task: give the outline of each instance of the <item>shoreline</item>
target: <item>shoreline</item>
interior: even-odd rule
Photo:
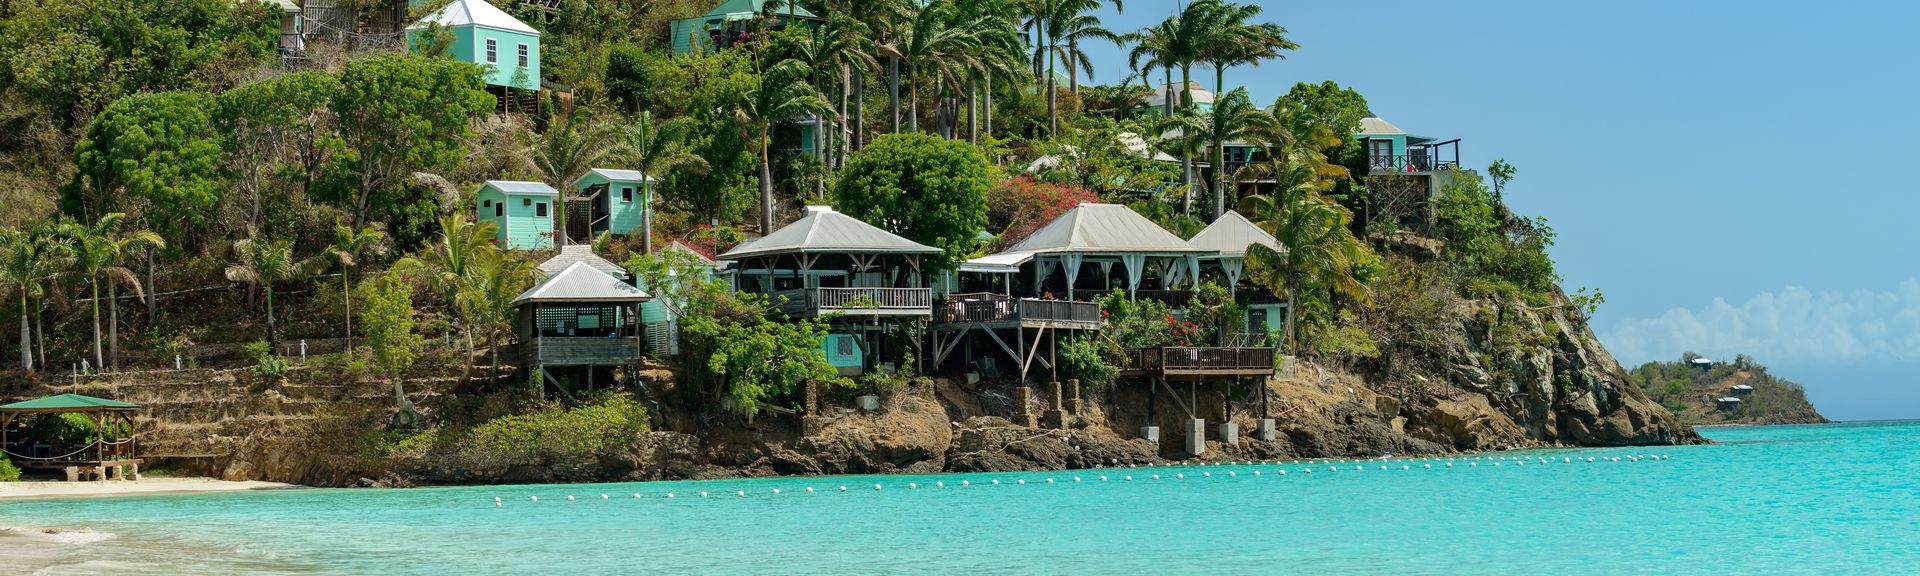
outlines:
[[[299,485],[260,481],[228,481],[199,477],[148,477],[135,481],[32,481],[0,483],[0,501],[65,498],[107,498],[128,496],[167,495],[307,488]]]

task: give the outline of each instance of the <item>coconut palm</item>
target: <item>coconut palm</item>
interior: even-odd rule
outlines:
[[[501,251],[493,242],[497,228],[492,221],[471,221],[464,214],[457,212],[441,216],[438,221],[442,232],[439,238],[417,254],[395,261],[392,269],[423,284],[454,311],[455,321],[462,331],[467,347],[466,361],[463,365],[463,379],[471,372],[474,347],[472,330],[476,327],[459,306],[461,292],[470,289],[478,262],[501,255]]]
[[[324,253],[324,261],[329,265],[339,267],[342,282],[345,328],[343,350],[349,351],[353,349],[352,310],[351,293],[352,293],[351,270],[358,265],[358,256],[364,253],[377,255],[385,252],[384,235],[381,231],[370,227],[357,230],[343,224],[336,224],[334,239]]]
[[[1224,94],[1224,73],[1230,67],[1240,65],[1257,65],[1266,59],[1284,59],[1283,51],[1298,49],[1298,45],[1285,37],[1286,30],[1276,24],[1248,22],[1262,12],[1261,6],[1227,2],[1207,1],[1194,4],[1204,9],[1204,19],[1209,22],[1209,34],[1200,44],[1197,56],[1215,70],[1215,94]],[[1225,212],[1226,206],[1219,202],[1223,197],[1222,180],[1219,159],[1223,158],[1226,138],[1217,133],[1211,144],[1216,164],[1211,183],[1216,198],[1215,219]]]
[[[642,221],[642,253],[652,253],[652,224],[654,216],[653,199],[657,193],[654,175],[680,169],[703,174],[710,168],[704,158],[687,151],[684,145],[686,136],[694,124],[690,117],[680,117],[656,123],[650,111],[642,111],[628,128],[622,132],[611,154],[622,163],[638,171],[647,190],[645,196],[648,202],[644,209]]]
[[[243,283],[260,290],[264,296],[267,325],[266,339],[270,346],[277,347],[277,323],[273,308],[273,289],[276,282],[287,280],[306,275],[315,264],[311,262],[298,262],[294,260],[290,242],[285,240],[269,240],[250,238],[237,241],[233,244],[234,260],[225,270],[225,275],[230,281]]]
[[[530,151],[532,163],[545,183],[561,191],[554,221],[562,245],[572,241],[566,232],[566,219],[569,214],[567,198],[572,194],[566,188],[571,179],[591,168],[606,154],[616,138],[618,129],[615,125],[598,120],[575,108],[564,120],[537,137]]]
[[[865,34],[865,25],[844,14],[834,13],[825,24],[812,28],[806,39],[796,46],[795,57],[809,65],[815,73],[812,78],[817,92],[834,95],[834,127],[846,121],[849,77],[857,69],[867,70],[878,68],[878,63],[869,52],[873,42]],[[821,123],[814,132],[814,147],[816,158],[823,164],[826,176],[830,177],[838,157],[836,139],[828,137],[827,123]],[[824,179],[816,179],[816,195],[824,196]]]
[[[499,362],[500,335],[512,332],[515,315],[514,298],[533,283],[536,268],[528,262],[496,251],[481,256],[471,263],[467,279],[456,296],[455,306],[460,310],[463,317],[480,332],[490,351],[490,379],[497,380]]]
[[[1067,65],[1069,92],[1077,95],[1079,72],[1085,70],[1089,78],[1093,78],[1093,68],[1090,58],[1080,47],[1081,40],[1104,39],[1124,48],[1123,38],[1101,25],[1099,18],[1091,13],[1100,9],[1105,3],[1101,0],[1040,0],[1047,5],[1043,36],[1046,40],[1048,97],[1050,131],[1057,132],[1057,98],[1052,64],[1056,57]],[[1112,0],[1116,11],[1124,10],[1120,0]]]
[[[1289,350],[1294,342],[1294,314],[1302,291],[1309,285],[1323,286],[1331,291],[1364,303],[1372,301],[1366,286],[1354,273],[1355,267],[1373,259],[1373,254],[1364,242],[1353,236],[1349,226],[1353,213],[1322,194],[1333,182],[1317,173],[1308,149],[1297,146],[1242,168],[1235,175],[1236,180],[1270,182],[1272,193],[1248,196],[1238,206],[1255,224],[1275,237],[1287,250],[1280,252],[1258,245],[1249,248],[1250,277],[1276,293],[1286,293],[1289,311],[1284,331]]]
[[[74,273],[86,278],[89,286],[93,331],[93,358],[95,365],[103,369],[108,368],[107,359],[109,355],[103,348],[100,316],[100,285],[104,279],[109,289],[109,306],[113,324],[111,354],[117,367],[118,356],[117,343],[118,322],[117,305],[117,290],[122,283],[132,288],[137,295],[144,295],[140,280],[131,270],[120,265],[121,260],[140,247],[163,248],[166,242],[157,234],[146,230],[121,232],[126,217],[125,213],[108,213],[89,226],[67,220],[57,225],[58,233],[67,239],[71,248],[71,268]]]
[[[29,320],[40,316],[38,304],[47,293],[48,282],[53,278],[64,273],[71,258],[71,244],[68,239],[55,233],[51,226],[43,225],[33,229],[0,228],[0,279],[12,283],[19,290],[20,322],[21,370],[34,371],[33,333]]]
[[[1194,135],[1203,142],[1212,142],[1213,152],[1211,158],[1210,183],[1213,193],[1214,207],[1213,218],[1218,219],[1228,208],[1224,183],[1226,167],[1224,143],[1228,141],[1247,141],[1256,136],[1264,136],[1278,132],[1275,117],[1253,105],[1245,88],[1237,88],[1216,101],[1214,109],[1206,116],[1207,120]]]
[[[771,233],[774,217],[774,204],[770,157],[772,123],[797,118],[808,114],[823,115],[828,113],[827,104],[806,80],[809,71],[805,64],[797,60],[787,59],[774,64],[760,75],[758,84],[737,100],[734,112],[735,125],[743,141],[755,147],[759,162],[760,206],[759,225],[761,234]]]

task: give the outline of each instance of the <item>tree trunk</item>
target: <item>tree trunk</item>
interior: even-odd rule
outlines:
[[[889,57],[888,62],[889,108],[890,118],[889,133],[899,133],[901,121],[900,104],[900,63],[898,57]]]
[[[350,269],[343,267],[341,273],[343,284],[343,294],[345,335],[342,349],[343,353],[351,353],[353,348],[352,343],[353,334],[352,329],[351,284],[349,275]]]
[[[1192,154],[1189,146],[1182,142],[1182,154],[1183,214],[1192,216],[1192,205],[1195,193],[1194,187]],[[1193,107],[1193,103],[1190,92],[1190,67],[1183,65],[1181,69],[1182,79],[1180,105],[1183,112],[1189,110]],[[1182,140],[1191,139],[1194,135],[1182,132]]]
[[[154,273],[155,265],[154,260],[155,252],[154,248],[148,248],[146,252],[145,288],[146,320],[149,329],[155,324],[157,308],[157,293],[155,288]]]
[[[1046,90],[1049,135],[1054,136],[1058,135],[1057,120],[1057,103],[1056,84],[1053,72],[1053,58],[1050,50],[1047,55]]]
[[[984,132],[991,141],[993,128],[993,100],[992,75],[990,74],[985,77],[985,99],[983,103],[983,114]]]
[[[31,334],[29,316],[28,312],[29,308],[28,300],[23,285],[21,299],[20,334],[21,370],[29,372],[34,372],[33,351],[33,340]]]
[[[395,395],[397,411],[395,425],[404,422],[406,427],[411,428],[417,426],[417,412],[414,406],[406,396],[401,378],[396,374],[391,374],[390,377],[393,383],[393,391]]]
[[[1287,311],[1283,331],[1285,343],[1285,350],[1290,354],[1294,353],[1295,340],[1294,331],[1297,302],[1298,280],[1295,274],[1289,274],[1288,285]]]
[[[759,150],[759,167],[761,215],[759,224],[761,235],[769,234],[772,230],[774,216],[773,201],[773,196],[767,138],[765,132],[771,128],[763,124]]]
[[[652,198],[654,185],[646,172],[642,170],[641,177],[643,189],[642,240],[642,254],[650,254],[654,252],[652,242],[652,222],[654,215],[654,204]]]
[[[814,156],[821,164],[821,173],[815,178],[814,187],[817,199],[824,199],[825,195],[824,183],[831,170],[828,164],[825,137],[828,128],[826,120],[822,115],[816,115],[816,121],[814,133]]]
[[[119,321],[117,306],[117,283],[109,282],[108,314],[109,320],[108,342],[109,346],[107,355],[111,362],[111,368],[117,372],[119,367],[118,339]]]
[[[96,368],[105,368],[102,332],[100,318],[98,282],[97,278],[89,278],[91,300],[89,304],[92,318],[93,341],[92,352],[94,357],[93,364]]]
[[[265,306],[267,325],[267,341],[271,350],[277,350],[277,328],[273,310],[272,287],[270,282],[263,282],[262,287],[265,298]]]
[[[917,66],[909,65],[907,69],[907,105],[904,111],[908,125],[908,132],[919,133],[919,116],[917,74]]]
[[[1213,219],[1218,220],[1226,210],[1226,198],[1223,182],[1226,165],[1224,154],[1224,135],[1217,134],[1214,143],[1211,182],[1213,190],[1215,207],[1213,213]],[[1216,99],[1220,98],[1224,76],[1223,63],[1216,63],[1215,67],[1216,75]]]
[[[1069,41],[1069,48],[1068,57],[1065,58],[1069,79],[1069,93],[1078,96],[1077,70],[1077,61],[1070,56],[1079,52],[1077,46],[1077,38]]]
[[[853,129],[852,136],[852,149],[856,151],[864,148],[866,128],[864,121],[864,73],[854,73],[851,77],[852,86],[847,99],[851,101],[852,113],[852,125]]]
[[[968,108],[967,112],[968,124],[968,139],[969,143],[977,145],[979,132],[979,104],[978,77],[969,77],[967,98]]]
[[[42,365],[47,364],[47,357],[45,352],[44,331],[44,313],[43,304],[36,303],[34,314],[34,339],[37,354]]]

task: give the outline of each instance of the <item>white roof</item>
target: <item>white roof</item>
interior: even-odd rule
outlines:
[[[742,243],[719,257],[723,259],[735,259],[754,256],[797,253],[840,253],[939,254],[941,249],[920,244],[823,206],[809,206],[805,217],[763,237]]]
[[[1217,252],[1222,256],[1242,256],[1252,244],[1261,244],[1279,252],[1286,250],[1275,237],[1252,223],[1236,211],[1230,210],[1189,240],[1194,248],[1211,252]]]
[[[1709,364],[1713,362],[1705,357],[1697,357],[1690,361],[1691,363],[1698,364]]]
[[[623,181],[653,181],[653,178],[649,176],[644,177],[638,170],[599,168],[592,168],[587,171],[593,173],[610,180]]]
[[[625,279],[629,274],[624,268],[595,254],[590,244],[569,244],[560,248],[559,254],[545,261],[541,262],[538,266],[544,276],[550,277],[563,271],[575,263],[583,263],[592,268],[619,279]]]
[[[411,29],[423,28],[429,23],[438,22],[442,27],[475,26],[485,27],[539,36],[538,31],[489,3],[484,0],[454,0],[440,10],[423,18],[408,28]]]
[[[515,305],[533,302],[642,302],[653,299],[649,294],[621,280],[595,269],[584,262],[574,262],[562,271],[517,296],[514,300]]]
[[[271,2],[280,6],[285,14],[296,14],[301,12],[301,8],[291,0],[271,0]]]
[[[1754,387],[1747,385],[1741,384],[1732,386],[1733,389],[1738,390],[1752,390]]]
[[[1741,399],[1733,397],[1720,397],[1718,400],[1721,402],[1733,402],[1737,403],[1742,401]]]
[[[1000,273],[1017,272],[1020,266],[1034,257],[1036,253],[1024,251],[1020,252],[1003,252],[979,257],[963,262],[960,267],[960,272],[981,273]]]
[[[550,186],[542,182],[522,181],[490,180],[485,182],[486,186],[492,187],[508,194],[535,195],[555,196],[559,193]]]
[[[1177,94],[1181,92],[1180,84],[1175,83],[1161,85],[1155,88],[1146,101],[1148,106],[1164,106],[1167,100],[1167,93],[1170,89]],[[1189,82],[1188,85],[1191,89],[1192,98],[1194,103],[1214,103],[1215,95],[1209,91],[1205,90],[1199,82]],[[1179,104],[1177,95],[1175,105]]]
[[[1358,135],[1367,136],[1378,136],[1407,135],[1405,131],[1385,120],[1376,116],[1369,116],[1362,119]]]
[[[1066,252],[1097,253],[1131,252],[1136,253],[1188,253],[1201,252],[1189,243],[1123,205],[1094,203],[1082,203],[1051,221],[1005,252],[1062,253]]]

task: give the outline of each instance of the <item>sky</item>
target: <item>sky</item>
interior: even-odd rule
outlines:
[[[1920,418],[1920,229],[1920,180],[1906,169],[1920,163],[1901,150],[1903,134],[1919,134],[1920,61],[1902,39],[1920,16],[1920,3],[1877,1],[1835,3],[1618,1],[1612,2],[1465,1],[1451,2],[1253,0],[1302,47],[1281,61],[1227,70],[1227,87],[1245,86],[1258,104],[1270,102],[1298,82],[1336,81],[1365,95],[1374,113],[1415,135],[1459,139],[1463,164],[1480,169],[1502,157],[1519,169],[1504,195],[1514,211],[1546,217],[1559,236],[1553,251],[1566,288],[1597,287],[1607,298],[1592,324],[1601,341],[1627,367],[1692,351],[1721,360],[1748,353],[1774,373],[1805,385],[1817,408],[1833,420]],[[1116,31],[1135,31],[1172,14],[1177,0],[1127,0],[1124,13],[1102,12],[1103,23]],[[1114,82],[1128,73],[1124,52],[1102,42],[1091,49],[1096,83]],[[1194,75],[1211,87],[1210,69]]]

